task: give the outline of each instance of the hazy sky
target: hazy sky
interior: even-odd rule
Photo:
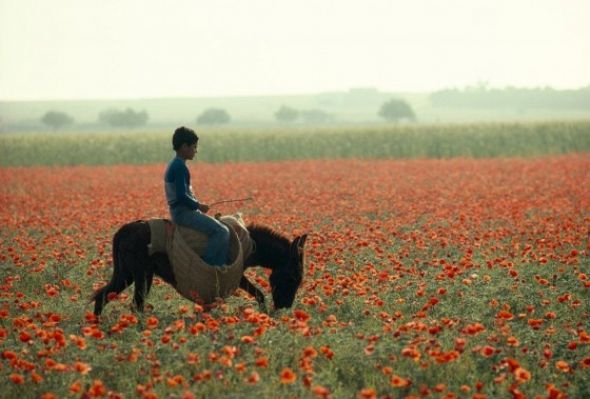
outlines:
[[[451,86],[462,87],[486,80],[493,86],[552,86],[558,88],[574,88],[590,85],[590,0],[361,0],[357,1],[285,0],[0,0],[0,99],[52,99],[314,93],[322,91],[342,91],[354,87],[374,87],[386,91],[429,91]]]

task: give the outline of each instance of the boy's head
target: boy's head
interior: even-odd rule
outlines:
[[[191,146],[198,143],[199,138],[195,132],[195,131],[187,127],[181,126],[176,129],[173,135],[172,140],[173,147],[174,151],[179,151],[184,144]]]
[[[176,129],[174,133],[172,141],[173,145],[173,148],[176,152],[177,156],[184,160],[193,160],[197,152],[198,137],[195,132],[191,129],[187,128],[183,126]]]

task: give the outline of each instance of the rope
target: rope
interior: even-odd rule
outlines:
[[[208,205],[210,206],[208,207],[212,207],[212,206],[224,203],[236,202],[249,201],[253,200],[253,198],[252,197],[248,197],[246,198],[238,199],[234,199],[224,200],[218,201]]]

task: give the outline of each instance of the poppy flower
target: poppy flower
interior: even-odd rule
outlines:
[[[408,379],[401,377],[397,375],[393,375],[390,380],[391,387],[392,386],[397,388],[401,388],[406,387],[410,385],[410,381]]]
[[[487,346],[483,346],[480,351],[481,355],[485,357],[489,357],[493,355],[496,351],[496,348],[492,347],[493,346],[485,345]]]
[[[313,386],[311,390],[314,395],[324,399],[328,399],[330,397],[331,393],[329,389],[325,387],[320,385],[315,385],[317,386]]]
[[[240,339],[241,342],[246,344],[250,344],[255,342],[255,339],[251,336],[245,335],[247,336],[242,336]]]
[[[321,346],[320,348],[320,352],[327,358],[330,360],[334,357],[334,353],[330,348],[329,346]]]
[[[523,383],[528,382],[531,378],[531,373],[527,370],[521,367],[517,367],[513,372],[515,379],[518,383]]]
[[[364,388],[357,395],[359,399],[376,399],[377,397],[377,393],[375,389],[373,388]]]
[[[25,380],[23,375],[22,374],[14,373],[9,376],[9,377],[11,381],[15,384],[20,385],[25,383]]]
[[[256,366],[259,367],[264,368],[268,367],[269,363],[269,361],[267,357],[262,357],[264,356],[256,358],[255,363]]]
[[[38,384],[44,380],[43,376],[42,376],[34,371],[31,371],[30,377],[33,382]]]
[[[180,375],[177,375],[167,378],[166,383],[169,387],[175,387],[179,385],[182,385],[185,381],[184,377]]]
[[[17,354],[14,351],[6,350],[2,352],[2,358],[4,359],[13,360],[17,358]]]
[[[189,391],[184,391],[182,394],[181,399],[196,399],[196,398],[195,394]]]
[[[475,323],[468,325],[464,328],[462,330],[463,333],[469,335],[476,335],[486,330],[486,328],[480,323]]]
[[[88,389],[88,395],[91,397],[100,397],[105,395],[106,393],[106,388],[103,382],[102,381],[97,379],[98,380],[94,380]]]
[[[87,363],[79,362],[75,362],[73,366],[74,370],[79,373],[83,375],[87,374],[92,368]]]
[[[297,309],[292,312],[297,320],[302,321],[304,322],[309,320],[311,316],[306,312],[300,309]]]
[[[542,319],[529,319],[527,322],[528,325],[535,330],[538,330],[544,324],[544,320]]]
[[[304,348],[303,352],[303,356],[306,357],[310,358],[314,358],[318,356],[318,353],[316,349],[312,346],[308,346]]]
[[[260,380],[260,376],[258,372],[254,371],[247,377],[246,382],[250,384],[255,384],[259,382]]]
[[[19,337],[20,341],[26,343],[31,341],[32,339],[31,335],[25,331],[21,331],[19,335]]]
[[[503,311],[498,312],[496,316],[498,318],[505,320],[512,320],[514,317],[515,316],[511,313],[507,311],[501,310]]]
[[[571,367],[570,366],[567,362],[562,360],[558,360],[555,364],[555,367],[559,370],[565,373],[567,373],[571,371]]]
[[[82,389],[82,385],[80,381],[78,380],[76,381],[70,385],[69,390],[71,393],[75,394],[80,393]]]
[[[291,368],[285,367],[287,368],[283,368],[280,374],[280,380],[281,384],[293,384],[297,380],[297,376],[293,371]]]
[[[155,329],[158,325],[159,324],[159,320],[154,316],[151,316],[147,318],[146,323],[147,328],[151,329]]]

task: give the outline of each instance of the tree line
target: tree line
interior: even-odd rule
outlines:
[[[440,107],[471,108],[505,108],[528,109],[590,109],[590,86],[574,90],[556,90],[550,87],[536,88],[524,88],[508,87],[500,89],[488,87],[487,83],[483,82],[477,85],[459,89],[455,88],[442,90],[432,93],[430,99],[432,105]]]
[[[150,118],[146,110],[138,111],[128,108],[124,110],[110,109],[101,112],[98,116],[98,123],[116,128],[133,128],[145,125]],[[300,120],[306,123],[326,123],[334,120],[333,115],[319,109],[299,110],[283,104],[273,115],[277,122],[290,123]],[[396,122],[403,120],[415,121],[416,116],[411,106],[403,99],[392,98],[381,106],[376,114],[387,121]],[[231,118],[228,112],[221,108],[210,108],[203,111],[196,119],[196,124],[211,125],[220,125],[229,123]],[[43,124],[54,130],[60,129],[74,123],[74,119],[65,112],[52,110],[45,113],[40,120]]]
[[[148,113],[145,111],[136,111],[130,108],[124,110],[110,109],[101,112],[98,117],[98,122],[113,127],[119,127],[132,128],[145,125],[149,119]],[[43,124],[54,130],[56,130],[73,124],[74,120],[71,116],[64,112],[52,110],[45,113],[40,119]]]

